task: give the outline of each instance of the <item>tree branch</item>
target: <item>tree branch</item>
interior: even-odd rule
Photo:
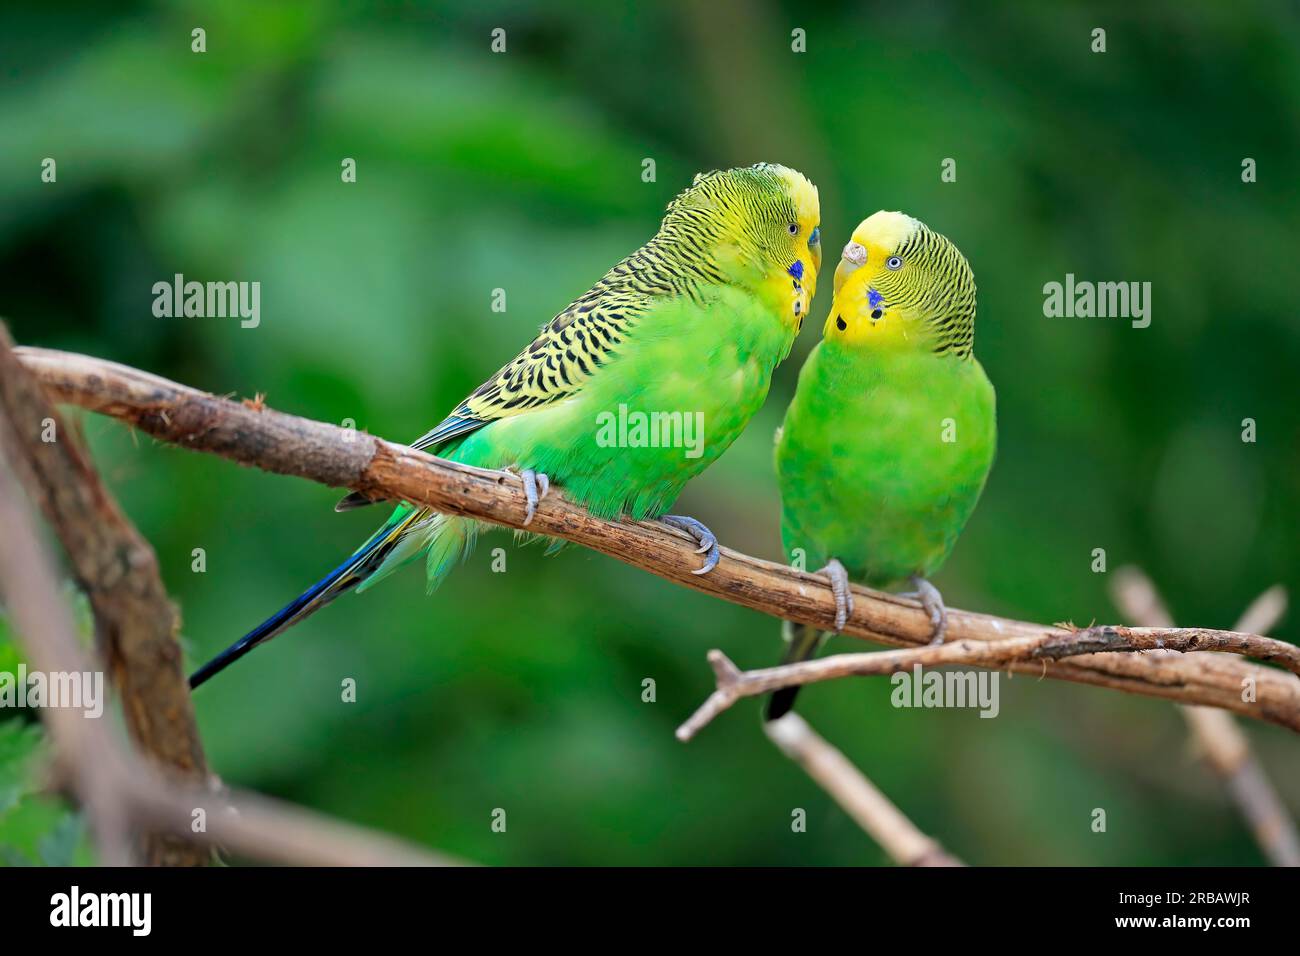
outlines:
[[[162,584],[155,553],[104,488],[94,468],[38,384],[16,359],[7,331],[0,324],[0,418],[9,421],[9,456],[62,542],[80,590],[87,594],[94,616],[98,648],[121,695],[127,728],[142,752],[196,781],[203,781],[207,768],[176,636],[180,619]],[[203,865],[211,855],[202,847],[170,837],[147,836],[145,857],[154,865]]]
[[[896,863],[906,866],[960,866],[964,865],[945,851],[937,842],[923,833],[836,748],[823,739],[796,713],[791,712],[778,720],[763,724],[766,734],[785,755],[800,765],[816,783],[829,793],[849,816],[882,847]]]
[[[230,401],[124,366],[84,356],[41,349],[19,349],[20,358],[55,398],[121,419],[162,440],[282,474],[289,474],[379,497],[406,500],[447,513],[468,516],[512,528],[521,528],[526,511],[521,481],[513,475],[453,463],[375,437],[273,411],[261,404]],[[835,605],[827,583],[818,576],[723,549],[723,560],[713,572],[698,577],[694,541],[656,522],[603,522],[554,492],[541,502],[529,531],[574,541],[674,582],[774,616],[830,629]],[[1217,655],[1172,656],[1085,654],[1066,661],[1016,661],[1009,669],[1179,701],[1220,707],[1300,731],[1300,680],[1295,675]],[[843,633],[892,645],[924,645],[930,634],[929,618],[915,601],[854,586],[854,610]],[[1149,647],[1174,646],[1255,654],[1296,669],[1296,646],[1247,635],[1205,630],[1090,628],[1103,644],[1143,642]],[[947,634],[953,643],[1068,636],[1070,630],[950,609]],[[1253,683],[1254,700],[1243,700],[1243,685]]]
[[[1036,661],[1047,662],[1096,653],[1136,652],[1163,649],[1170,653],[1233,648],[1235,652],[1281,655],[1270,645],[1294,646],[1258,636],[1196,629],[1103,627],[1004,639],[990,642],[963,640],[913,649],[836,655],[825,658],[742,672],[720,650],[709,651],[708,659],[715,672],[717,689],[677,731],[678,738],[687,741],[719,714],[746,697],[763,695],[778,689],[853,676],[890,675],[917,666],[962,665],[1001,669],[1023,662]]]

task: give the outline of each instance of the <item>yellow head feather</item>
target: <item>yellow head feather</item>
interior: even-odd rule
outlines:
[[[860,223],[845,247],[834,278],[835,297],[824,330],[824,337],[874,348],[921,348],[968,357],[972,349],[976,291],[973,275],[964,257],[946,237],[932,231],[922,222],[899,212],[879,211]]]
[[[788,319],[793,328],[801,324],[815,290],[821,261],[819,196],[816,187],[797,170],[774,164],[758,164],[754,166],[698,174],[690,187],[670,203],[660,234],[678,255],[707,248],[709,261],[732,280],[754,287]]]

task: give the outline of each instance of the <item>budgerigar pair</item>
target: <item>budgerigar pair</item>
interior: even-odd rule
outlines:
[[[551,321],[531,344],[413,444],[440,456],[481,467],[515,470],[523,479],[528,518],[553,484],[599,517],[659,518],[698,540],[705,574],[719,561],[716,538],[699,520],[665,514],[685,484],[730,446],[765,400],[774,368],[788,355],[815,290],[821,259],[818,190],[798,172],[776,164],[701,174],[669,206],[658,233]],[[907,217],[881,213],[861,225],[836,273],[836,296],[824,341],[804,369],[779,450],[786,544],[826,562],[842,617],[848,612],[845,570],[872,584],[928,574],[944,559],[976,499],[992,456],[992,391],[970,354],[975,292],[966,263],[949,243]],[[332,572],[192,675],[194,687],[348,590],[363,590],[404,564],[424,557],[432,589],[472,547],[478,523],[400,502],[384,525]],[[628,411],[696,415],[704,431],[691,450],[656,443],[625,447],[599,440],[601,417]],[[971,429],[960,457],[927,445],[930,418],[946,415]],[[796,628],[786,657],[809,655],[817,647],[816,630]],[[925,582],[921,597],[942,621],[937,592]],[[340,501],[340,511],[371,503],[354,494]]]

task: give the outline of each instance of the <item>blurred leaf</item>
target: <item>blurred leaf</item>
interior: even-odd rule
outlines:
[[[60,867],[73,866],[76,859],[77,852],[83,841],[85,828],[81,815],[68,813],[60,820],[56,826],[40,839],[38,850],[42,865]]]
[[[43,735],[39,726],[10,717],[0,722],[0,817],[15,807],[22,798],[37,789],[33,775],[38,765],[43,742]]]

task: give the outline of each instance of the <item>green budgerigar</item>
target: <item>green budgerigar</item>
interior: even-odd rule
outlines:
[[[412,445],[448,459],[485,468],[514,470],[523,478],[528,520],[552,483],[597,516],[663,520],[697,539],[705,573],[718,562],[717,542],[706,526],[691,518],[665,514],[687,481],[716,460],[742,431],[766,398],[774,368],[787,356],[809,306],[820,265],[819,205],[817,189],[798,171],[771,163],[703,174],[670,203],[658,232],[546,325],[536,339]],[[331,573],[195,673],[190,686],[196,686],[349,589],[363,591],[401,565],[424,557],[431,590],[471,548],[479,523],[400,502],[386,523]],[[354,493],[339,503],[340,511],[372,503]]]
[[[973,351],[976,289],[970,265],[950,241],[910,216],[881,210],[862,222],[845,248],[834,279],[834,299],[822,339],[801,370],[796,391],[777,439],[776,462],[782,501],[782,540],[791,561],[802,553],[810,568],[821,568],[830,579],[837,605],[836,628],[842,629],[852,608],[849,579],[882,588],[909,582],[933,623],[933,641],[942,642],[947,617],[940,593],[927,579],[944,563],[976,505],[995,457],[995,392]],[[814,655],[824,634],[813,626],[786,624],[786,663]],[[772,695],[766,717],[777,719],[791,708],[798,688],[786,688]]]

